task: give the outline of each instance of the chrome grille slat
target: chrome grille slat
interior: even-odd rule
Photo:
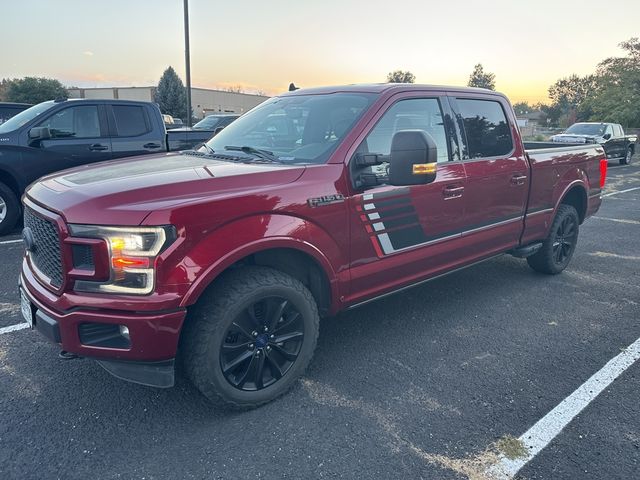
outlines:
[[[53,222],[45,219],[37,215],[29,208],[25,208],[24,215],[24,227],[30,229],[33,235],[34,244],[29,252],[29,256],[33,265],[44,275],[50,280],[52,286],[59,289],[63,283],[63,276],[62,259],[59,234],[57,227]]]

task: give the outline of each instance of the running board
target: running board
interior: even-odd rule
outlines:
[[[538,242],[540,243],[535,243],[522,247],[517,248],[510,251],[508,253],[515,257],[520,258],[526,258],[536,253],[543,246],[542,242]]]

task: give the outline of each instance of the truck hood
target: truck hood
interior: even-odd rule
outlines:
[[[603,143],[605,140],[601,137],[593,135],[569,134],[558,134],[551,137],[551,141],[555,142],[564,143]]]
[[[288,166],[279,164],[241,163],[226,161],[192,153],[181,152],[137,157],[80,167],[44,177],[27,189],[26,196],[36,203],[61,215],[70,223],[105,225],[139,225],[149,213],[205,199],[211,200],[246,192],[267,191],[276,186],[295,181],[304,172],[305,166]]]

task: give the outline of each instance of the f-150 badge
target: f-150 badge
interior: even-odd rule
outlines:
[[[341,194],[332,194],[334,195],[321,196],[323,197],[309,198],[307,201],[308,205],[313,208],[321,206],[329,205],[330,204],[344,201],[344,196]]]

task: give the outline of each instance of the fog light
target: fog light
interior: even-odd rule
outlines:
[[[119,327],[119,331],[121,335],[127,339],[129,342],[130,340],[130,335],[128,327],[124,325],[120,325]]]

